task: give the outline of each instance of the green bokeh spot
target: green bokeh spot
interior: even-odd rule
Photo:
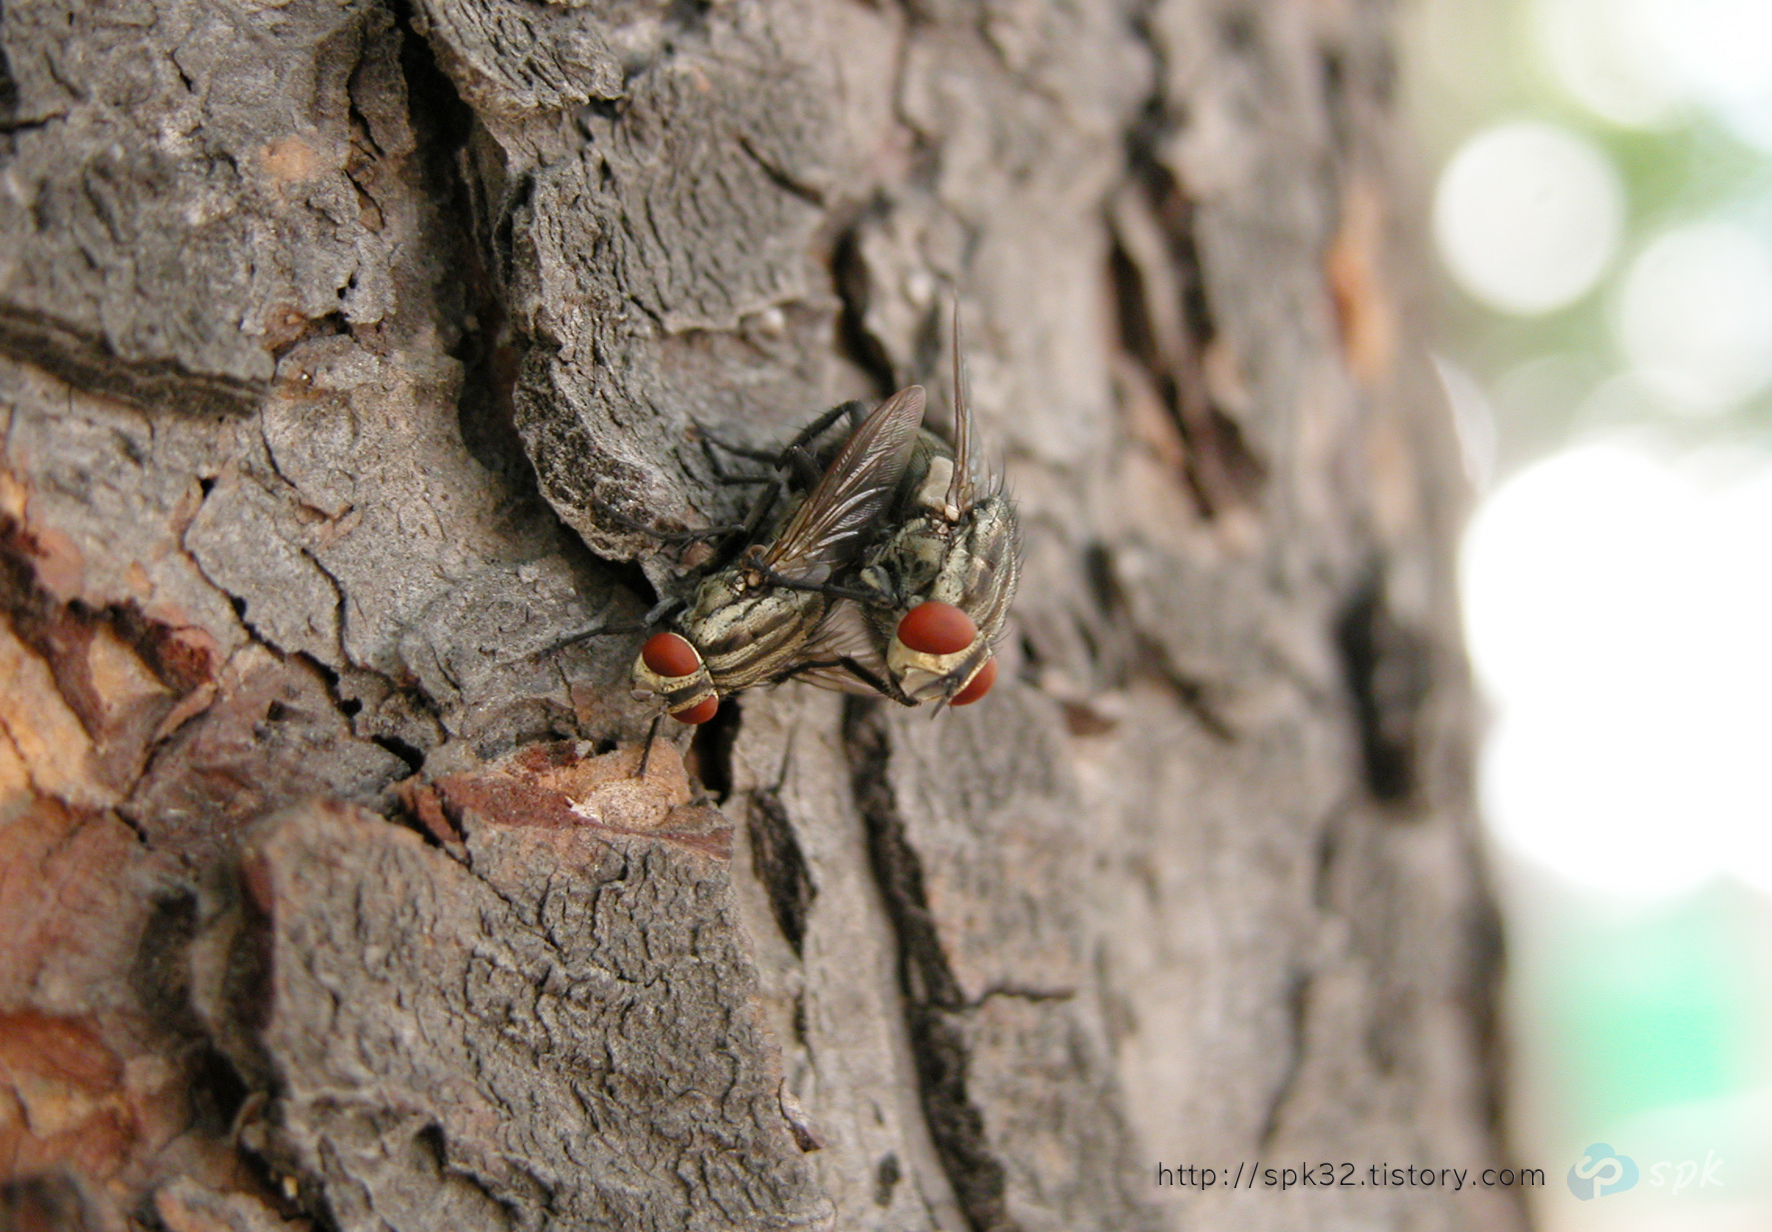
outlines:
[[[1697,894],[1677,908],[1648,920],[1604,926],[1591,922],[1571,930],[1553,963],[1552,980],[1558,1054],[1570,1058],[1570,1104],[1579,1124],[1607,1125],[1639,1111],[1725,1095],[1748,1084],[1751,1066],[1750,1031],[1754,1009],[1741,978],[1748,965],[1739,923],[1733,920],[1726,895],[1714,891]]]

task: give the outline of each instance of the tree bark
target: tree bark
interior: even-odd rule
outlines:
[[[1468,768],[1472,711],[1452,606],[1450,547],[1462,497],[1455,440],[1423,354],[1415,209],[1395,143],[1388,6],[1374,1],[578,0],[14,1],[3,15],[0,156],[0,1146],[6,1227],[836,1229],[1505,1228],[1521,1223],[1513,1198],[1490,1190],[1230,1187],[1242,1163],[1482,1167],[1498,1160],[1491,1019],[1497,933],[1476,858]],[[726,522],[744,498],[715,480],[703,434],[768,446],[835,402],[922,381],[945,416],[946,314],[961,305],[981,434],[1019,499],[1026,565],[998,689],[980,705],[934,716],[791,684],[728,701],[718,721],[639,757],[651,713],[627,691],[635,636],[560,640],[599,621],[620,626],[681,585],[694,557],[635,530]]]

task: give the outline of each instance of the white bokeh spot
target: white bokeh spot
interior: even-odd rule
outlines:
[[[1669,55],[1659,28],[1659,0],[1539,0],[1534,9],[1535,31],[1539,48],[1566,92],[1590,111],[1614,124],[1635,128],[1658,128],[1672,122],[1688,93],[1686,80]]]
[[[1764,151],[1772,152],[1772,4],[1765,0],[1657,0],[1657,34],[1666,40],[1672,62],[1694,99],[1709,107],[1744,141]]]
[[[1502,845],[1585,885],[1619,894],[1653,897],[1680,892],[1726,872],[1772,892],[1772,466],[1762,462],[1749,479],[1712,489],[1693,484],[1670,466],[1620,446],[1586,445],[1565,451],[1520,473],[1497,489],[1481,507],[1464,540],[1463,575],[1467,636],[1480,677],[1499,714],[1485,749],[1480,782],[1486,816]]]
[[[1654,239],[1635,259],[1625,279],[1615,322],[1619,343],[1640,378],[1660,391],[1675,408],[1700,415],[1726,412],[1772,383],[1772,250],[1756,233],[1727,222],[1707,222],[1668,231]]]
[[[1536,0],[1534,30],[1538,47],[1566,92],[1594,114],[1619,125],[1651,128],[1663,126],[1691,103],[1709,109],[1745,143],[1772,153],[1772,4],[1764,0]]]
[[[1616,252],[1623,220],[1623,195],[1612,162],[1590,142],[1560,127],[1534,122],[1518,122],[1486,130],[1465,142],[1441,173],[1435,199],[1434,230],[1441,258],[1457,282],[1476,298],[1501,312],[1534,316],[1570,304],[1592,288]]]

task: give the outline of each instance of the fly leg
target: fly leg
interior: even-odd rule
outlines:
[[[760,493],[737,533],[742,533],[744,541],[753,541],[779,501],[785,501],[795,485],[803,492],[812,491],[823,475],[810,449],[811,444],[845,416],[858,421],[865,412],[865,404],[853,400],[838,405],[823,413],[806,426],[784,447],[777,451],[755,449],[729,442],[698,426],[710,466],[718,482],[735,485],[768,484],[767,490]],[[710,445],[736,456],[767,463],[777,471],[773,476],[729,476]]]
[[[809,450],[810,444],[841,419],[847,417],[858,424],[866,411],[865,404],[857,400],[851,400],[840,404],[821,414],[799,432],[781,452],[781,465],[792,471],[802,487],[808,491],[815,486],[821,477],[821,470]]]
[[[663,530],[604,507],[596,507],[595,511],[599,519],[610,522],[624,529],[664,543],[674,545],[698,542],[705,542],[728,537],[746,531],[750,521],[681,530]]]
[[[612,597],[591,625],[560,638],[530,655],[531,660],[543,658],[567,647],[596,636],[621,636],[639,632],[656,625],[663,616],[683,602],[675,597],[662,600],[638,622],[610,623],[607,618],[618,602],[618,597]]]
[[[786,496],[788,489],[787,477],[779,474],[771,476],[727,476],[710,452],[709,459],[718,481],[723,483],[767,485],[754,501],[742,521],[692,529],[665,530],[652,526],[611,509],[600,507],[596,509],[598,517],[630,531],[671,546],[735,538],[740,545],[752,541],[775,507],[777,502]],[[717,568],[730,560],[736,550],[729,549],[718,554],[710,567]]]
[[[643,781],[645,777],[654,745],[658,737],[663,715],[662,711],[655,715],[650,725],[641,756],[634,777]],[[695,728],[689,725],[683,725],[682,730],[690,733],[690,738],[692,741]],[[676,747],[676,740],[668,736],[666,741]],[[679,755],[683,756],[687,748],[678,748]]]
[[[703,428],[697,428],[705,441],[734,456],[766,463],[780,470],[788,470],[802,489],[809,490],[816,485],[821,473],[810,449],[811,444],[844,417],[856,418],[867,409],[862,402],[852,400],[836,406],[821,414],[799,431],[787,445],[778,450],[763,450],[729,442]],[[710,461],[719,476],[721,470],[710,454]],[[732,482],[757,482],[749,478],[732,480]]]
[[[843,587],[829,582],[813,582],[788,577],[759,563],[750,566],[762,580],[786,589],[818,593],[834,599],[840,599],[864,605],[878,604],[879,596],[870,592]]]
[[[844,655],[833,658],[807,661],[797,665],[781,678],[788,679],[808,671],[835,669],[844,671],[875,692],[907,707],[916,707],[919,703],[906,695],[891,681],[878,675],[850,656]]]
[[[644,782],[654,741],[656,738],[662,717],[662,712],[655,715],[650,725],[641,756],[639,760],[635,777]]]

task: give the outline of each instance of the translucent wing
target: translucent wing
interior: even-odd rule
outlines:
[[[858,694],[877,694],[887,687],[890,676],[882,650],[863,613],[851,602],[837,601],[801,651],[804,661],[792,672],[792,677],[827,689]]]
[[[834,568],[852,555],[893,494],[908,465],[925,408],[925,392],[921,386],[910,386],[889,398],[863,420],[763,557],[765,567],[794,581],[815,583],[827,580]]]

